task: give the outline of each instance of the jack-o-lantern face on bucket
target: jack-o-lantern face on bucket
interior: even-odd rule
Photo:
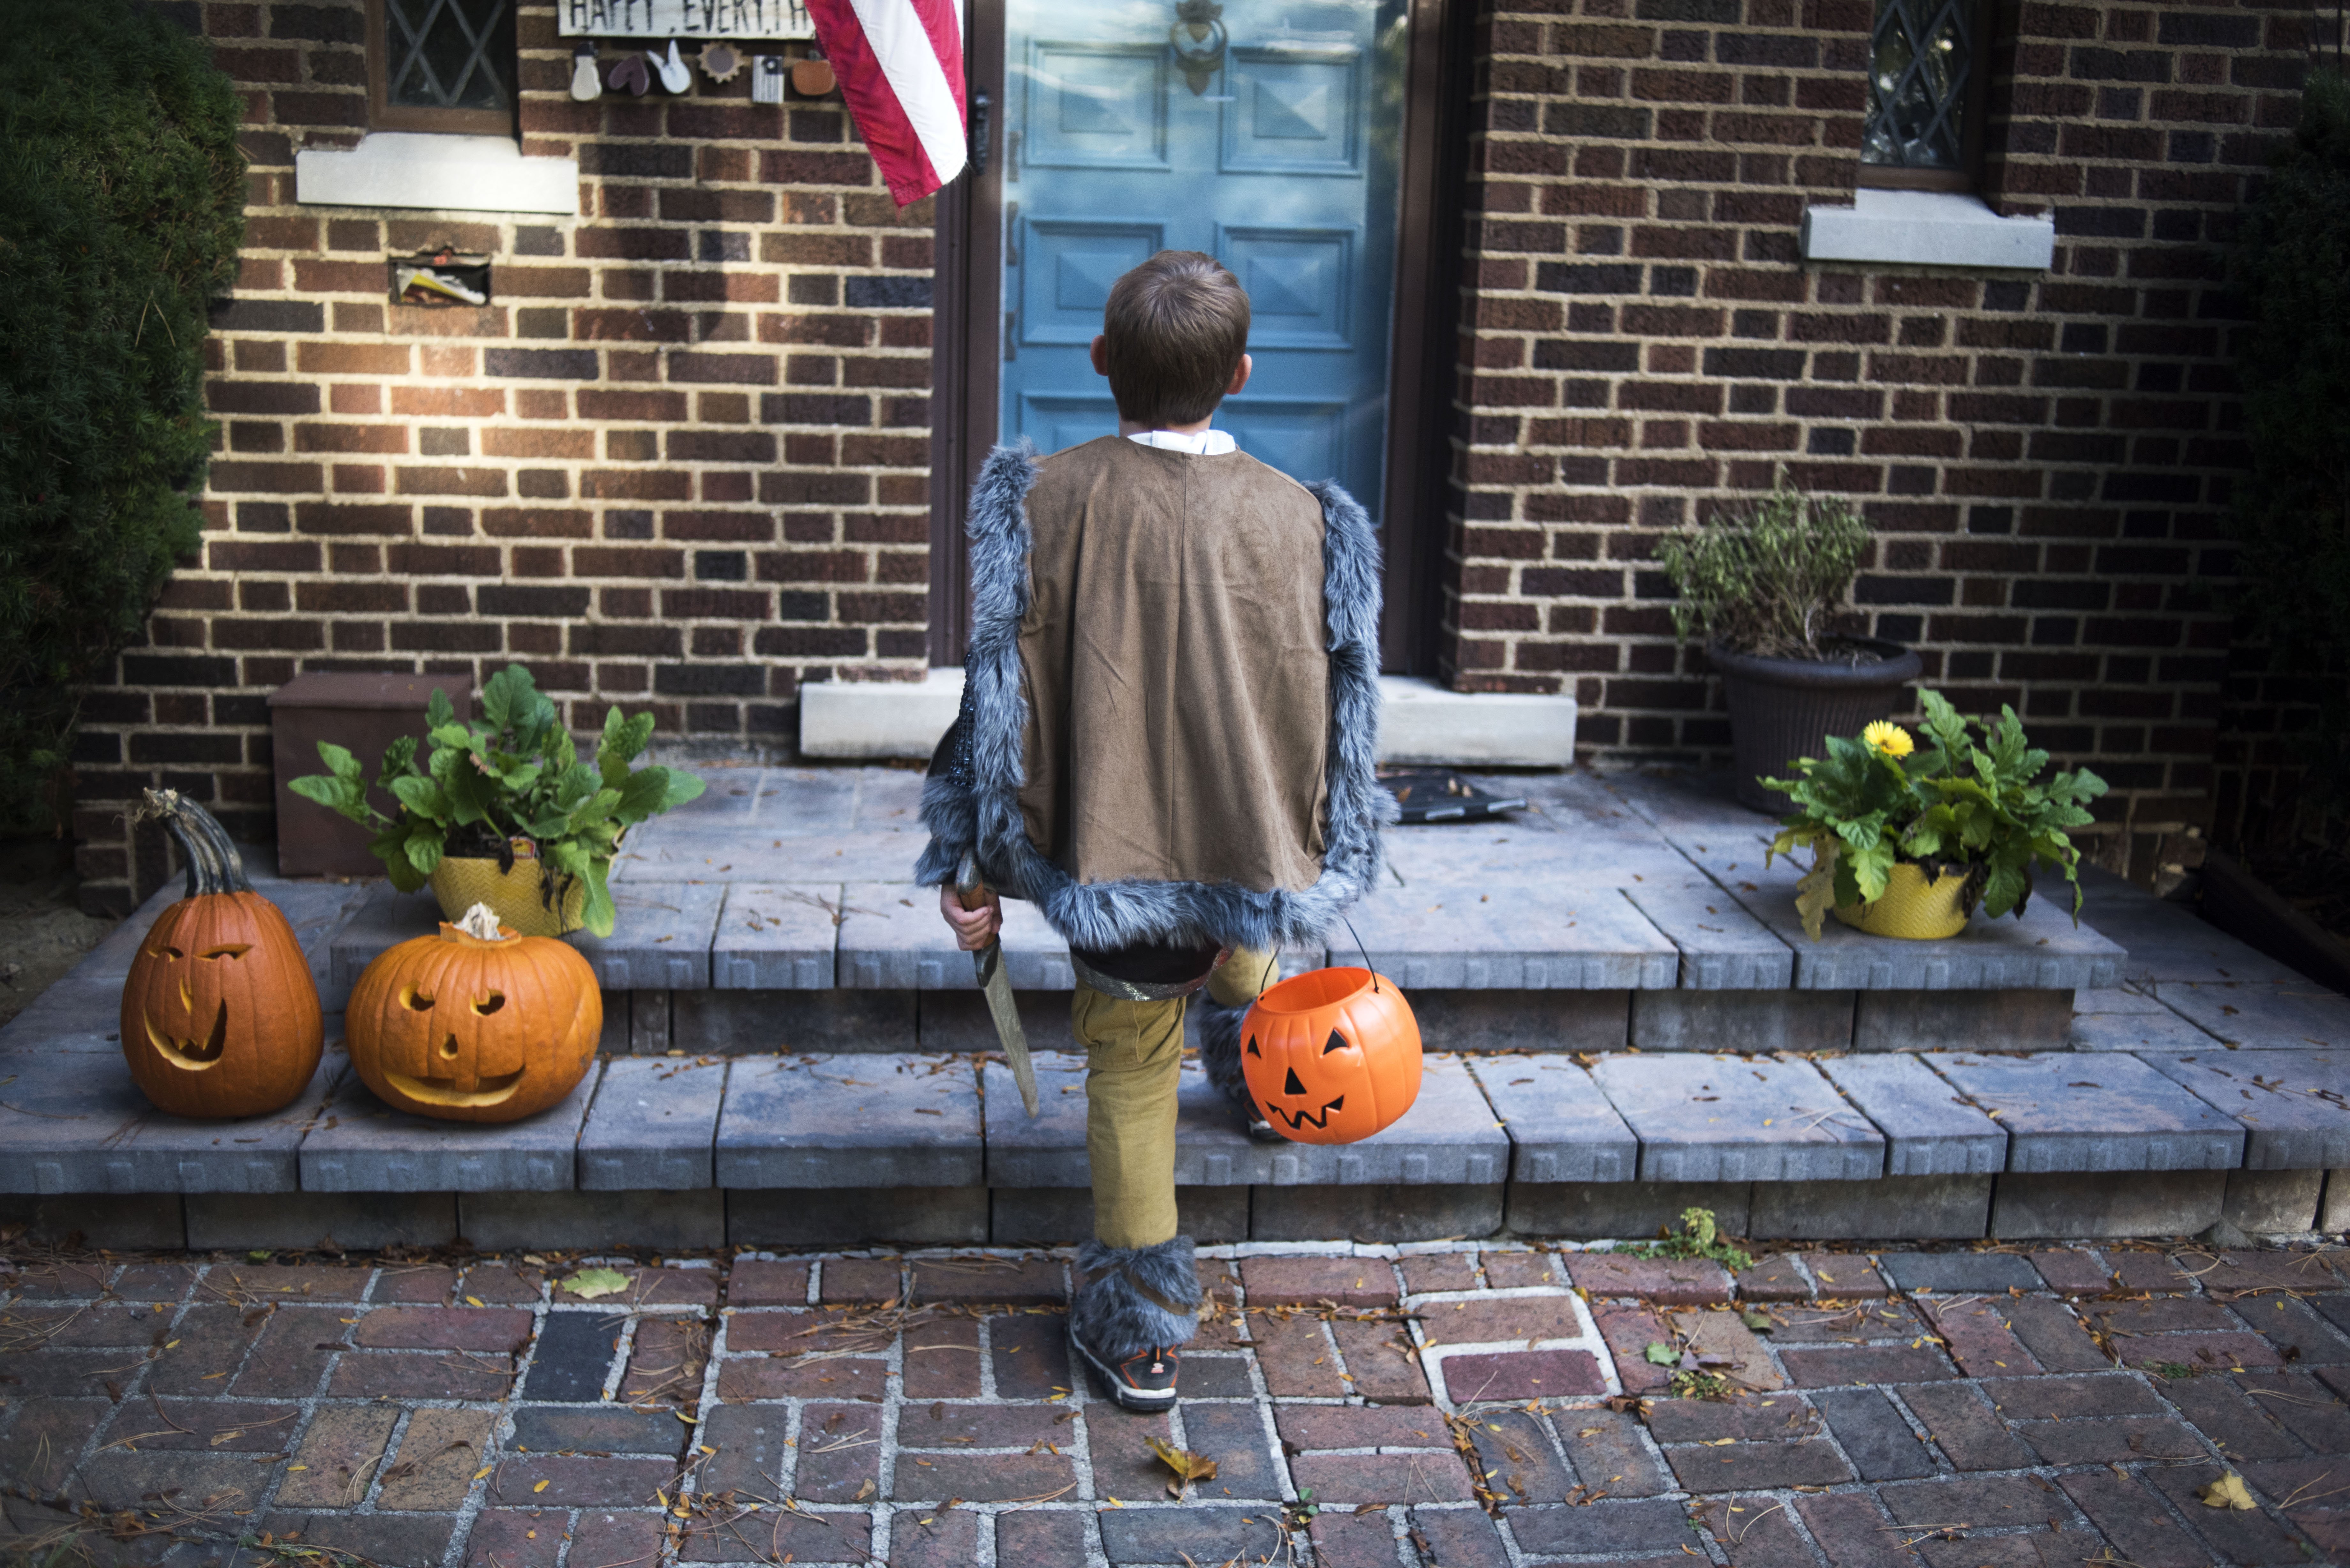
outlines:
[[[586,959],[559,940],[517,936],[477,905],[463,925],[442,924],[439,933],[406,941],[377,958],[354,987],[346,1016],[353,1069],[378,1096],[398,1108],[444,1119],[494,1122],[517,1120],[558,1103],[578,1084],[593,1057],[602,1029],[600,990]]]
[[[1270,987],[1252,1007],[1242,1023],[1242,1067],[1253,1098],[1282,1137],[1302,1143],[1343,1144],[1368,1137],[1398,1120],[1415,1102],[1422,1076],[1421,1043],[1415,1018],[1395,983],[1363,968],[1311,971]]]
[[[224,833],[203,808],[169,792],[151,792],[147,815],[160,817],[181,847],[188,869],[187,897],[162,911],[141,941],[125,982],[120,1016],[120,1043],[133,1079],[160,1110],[192,1117],[241,1117],[268,1114],[294,1101],[309,1083],[323,1053],[323,1026],[314,981],[296,935],[281,911],[252,888]]]

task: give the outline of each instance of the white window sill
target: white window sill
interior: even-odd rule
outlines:
[[[1952,192],[1862,188],[1851,207],[1807,207],[1800,229],[1803,255],[1809,261],[1878,263],[1954,267],[2046,270],[2054,260],[2054,222],[2045,216],[2001,218],[1974,195]]]
[[[524,156],[512,138],[491,136],[376,131],[350,150],[303,150],[296,154],[296,200],[299,203],[392,209],[577,214],[578,169],[576,160]]]

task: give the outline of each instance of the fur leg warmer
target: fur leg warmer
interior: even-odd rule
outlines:
[[[1250,1004],[1225,1005],[1203,992],[1198,997],[1200,1060],[1210,1083],[1222,1092],[1242,1117],[1243,1125],[1262,1118],[1245,1082],[1242,1053],[1241,1027]]]
[[[1087,1281],[1077,1293],[1070,1310],[1071,1326],[1099,1354],[1111,1361],[1156,1346],[1174,1347],[1189,1342],[1196,1333],[1200,1293],[1194,1260],[1194,1243],[1189,1236],[1179,1235],[1167,1241],[1142,1248],[1112,1248],[1096,1240],[1079,1248],[1077,1263]]]

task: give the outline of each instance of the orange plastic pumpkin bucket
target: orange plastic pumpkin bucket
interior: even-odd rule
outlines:
[[[1416,1101],[1422,1076],[1422,1044],[1415,1017],[1396,983],[1365,968],[1343,967],[1311,971],[1270,986],[1257,1000],[1242,1021],[1242,1066],[1253,1100],[1284,1138],[1309,1144],[1346,1144],[1371,1137],[1399,1119]]]

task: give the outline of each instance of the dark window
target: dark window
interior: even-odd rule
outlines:
[[[1993,7],[1984,0],[1877,0],[1859,182],[1864,186],[1953,190],[1972,189],[1980,161]]]
[[[515,53],[513,0],[369,0],[369,57],[372,125],[375,129],[509,134],[514,130]]]

